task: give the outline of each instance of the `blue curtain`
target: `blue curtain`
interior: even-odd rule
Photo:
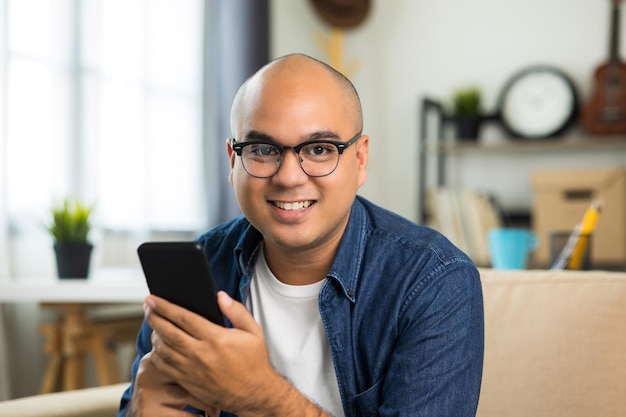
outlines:
[[[269,61],[269,0],[207,0],[205,11],[205,34],[204,141],[205,178],[208,213],[208,225],[213,226],[239,215],[240,211],[228,180],[229,162],[226,153],[226,140],[230,135],[230,109],[233,97],[242,82]]]

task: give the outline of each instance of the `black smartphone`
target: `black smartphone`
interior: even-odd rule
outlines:
[[[196,242],[145,242],[140,245],[137,250],[150,293],[156,295],[196,313],[217,324],[224,326],[223,316],[217,304],[216,293],[211,271],[202,246]]]

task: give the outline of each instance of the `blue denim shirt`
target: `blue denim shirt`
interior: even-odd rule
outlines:
[[[410,222],[357,196],[353,205],[348,225],[340,245],[337,255],[319,295],[319,306],[337,376],[345,416],[382,416],[467,417],[475,415],[478,401],[482,374],[484,340],[482,290],[478,272],[470,259],[436,231]],[[248,298],[251,275],[258,246],[263,237],[243,217],[213,229],[200,237],[213,271],[217,287],[242,302]],[[149,327],[144,323],[138,338],[138,357],[133,366],[133,381],[140,357],[151,350]],[[132,384],[122,398],[121,408],[125,407],[131,396]]]

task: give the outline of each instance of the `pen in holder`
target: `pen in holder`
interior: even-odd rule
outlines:
[[[576,234],[566,231],[554,231],[549,234],[550,250],[550,264],[552,269],[577,269],[588,270],[592,269],[591,254],[591,247],[592,235],[586,234]],[[572,257],[576,247],[580,255],[580,261],[572,262]]]
[[[590,243],[591,235],[595,227],[602,205],[601,201],[595,199],[586,211],[580,224],[576,225],[574,229],[566,240],[564,246],[561,242],[566,238],[557,233],[551,234],[551,248],[552,258],[551,269],[555,270],[566,269],[586,269],[590,268],[591,258],[591,250]],[[587,268],[584,268],[583,262],[583,258],[587,258]],[[560,253],[556,257],[557,249],[556,248],[562,246]]]

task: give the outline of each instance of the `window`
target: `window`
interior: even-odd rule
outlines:
[[[3,200],[0,204],[0,219],[8,221],[11,245],[5,245],[5,251],[11,251],[12,273],[36,274],[45,272],[45,267],[32,262],[32,250],[51,257],[50,240],[42,226],[51,204],[66,196],[80,196],[95,205],[95,221],[98,229],[136,233],[157,230],[199,231],[206,227],[206,219],[202,164],[203,25],[204,0],[0,0],[0,28],[6,28],[0,38],[0,189]]]

